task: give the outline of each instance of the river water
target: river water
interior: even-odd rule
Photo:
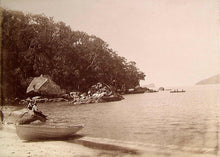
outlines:
[[[171,146],[177,149],[191,149],[195,148],[212,153],[217,154],[219,150],[220,124],[220,85],[211,85],[207,86],[203,86],[185,87],[186,93],[169,93],[169,91],[163,91],[155,93],[146,93],[142,94],[126,95],[124,100],[116,102],[78,105],[73,105],[69,103],[54,103],[40,104],[39,107],[43,112],[48,115],[50,120],[49,123],[56,125],[63,125],[84,124],[85,128],[80,133],[93,137],[106,138],[118,140],[136,142],[160,146]]]

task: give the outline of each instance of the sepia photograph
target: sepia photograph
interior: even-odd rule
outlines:
[[[1,97],[0,116],[0,157],[216,157],[220,156],[220,0],[0,0],[0,92]]]

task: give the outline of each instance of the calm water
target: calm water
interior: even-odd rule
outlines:
[[[214,152],[218,152],[220,128],[220,85],[216,86],[199,86],[184,88],[187,92],[183,93],[170,93],[166,91],[155,93],[148,93],[132,95],[126,95],[124,100],[117,102],[81,105],[75,106],[68,103],[43,104],[38,106],[45,114],[49,115],[50,121],[53,125],[85,124],[85,128],[80,133],[95,137],[101,137],[120,140],[145,143],[154,145],[165,146],[174,146],[179,149],[183,148],[199,148],[207,150],[211,150]]]

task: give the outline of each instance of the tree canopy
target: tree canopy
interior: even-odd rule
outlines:
[[[113,50],[109,47],[107,43],[98,37],[79,31],[75,31],[73,30],[63,22],[55,22],[53,18],[49,18],[44,15],[39,15],[25,14],[21,12],[1,9],[2,13],[2,32],[3,74],[3,83],[6,97],[19,97],[24,95],[27,85],[27,80],[31,77],[35,77],[41,74],[48,75],[62,88],[68,91],[74,90],[85,91],[94,84],[101,82],[110,85],[114,82],[114,86],[119,89],[122,88],[133,88],[138,85],[140,80],[144,80],[145,74],[138,69],[135,62],[128,62],[125,58],[120,56]]]

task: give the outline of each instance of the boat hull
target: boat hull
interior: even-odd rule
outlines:
[[[42,126],[24,125],[17,125],[16,128],[16,132],[20,139],[25,140],[34,140],[51,139],[58,139],[70,137],[74,135],[77,132],[83,128],[83,126],[81,125],[74,126],[62,127],[54,127]]]

